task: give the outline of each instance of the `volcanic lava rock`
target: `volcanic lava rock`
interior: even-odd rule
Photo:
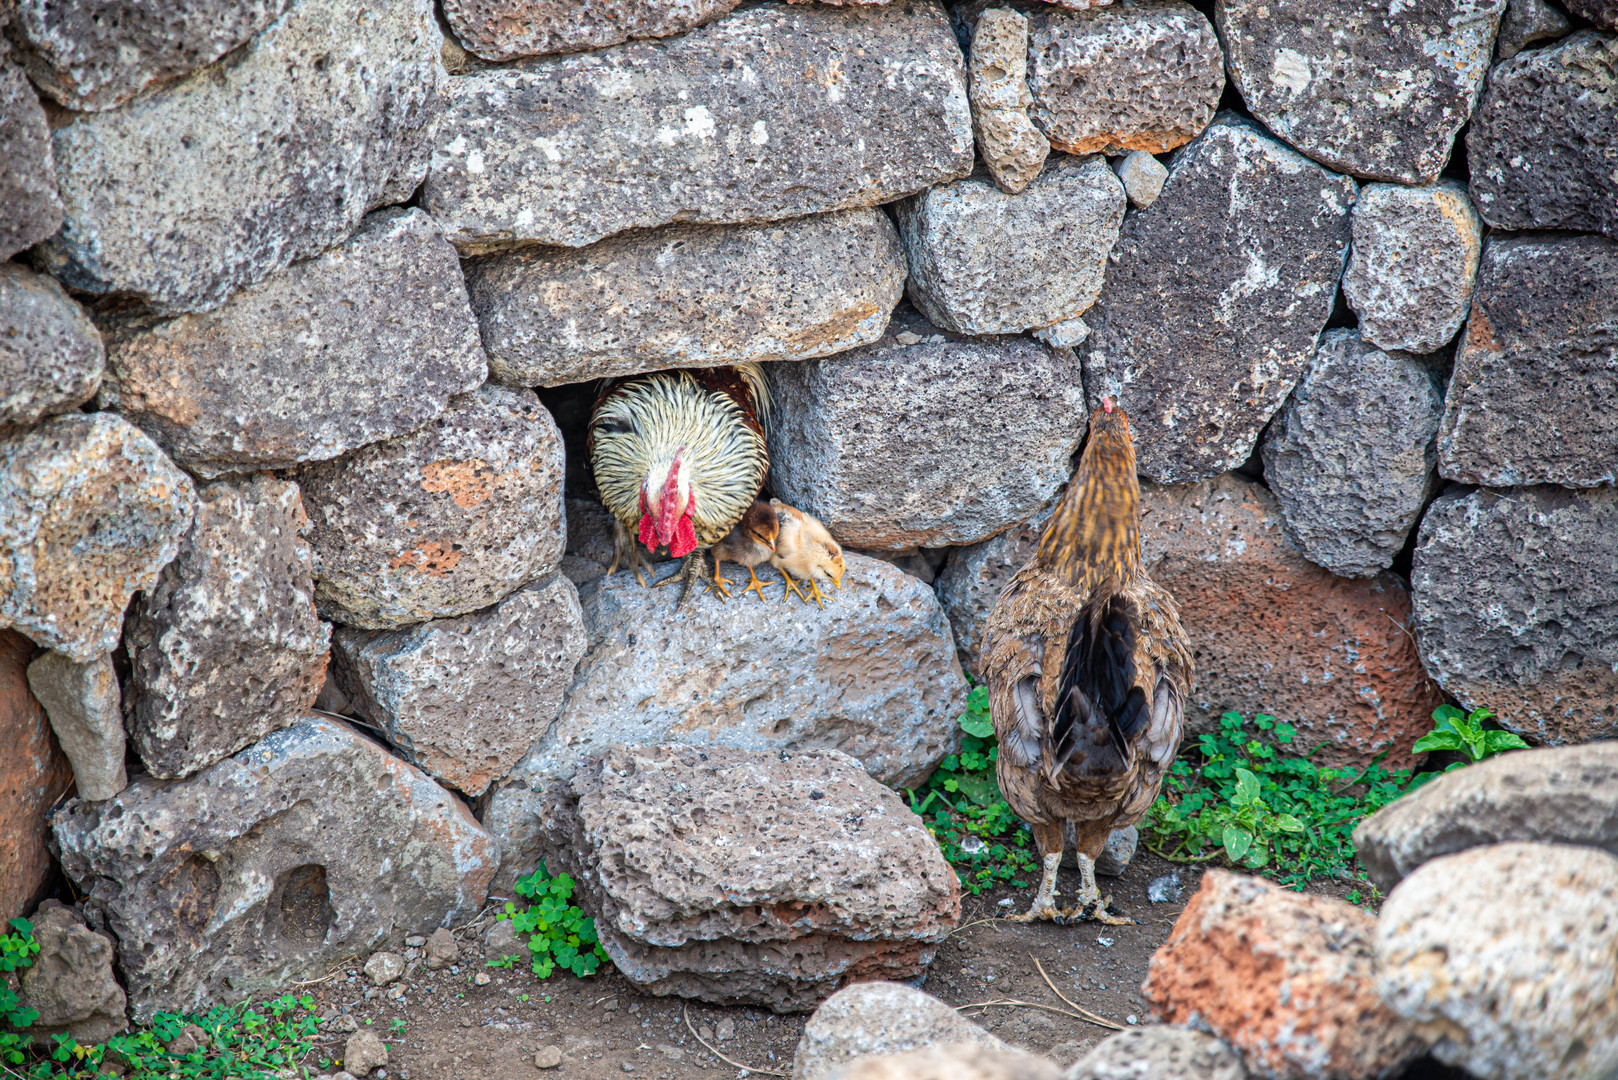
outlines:
[[[1610,31],[1618,31],[1618,4],[1611,0],[1568,0],[1567,7],[1574,14],[1589,20],[1602,29]]]
[[[87,664],[78,664],[60,653],[47,650],[28,665],[28,686],[45,710],[59,744],[71,762],[78,796],[93,801],[112,798],[128,784],[125,767],[126,742],[118,678],[111,656],[102,656]]]
[[[1144,151],[1136,150],[1126,155],[1118,164],[1115,170],[1125,190],[1131,204],[1138,209],[1144,209],[1152,204],[1160,194],[1168,176],[1168,170],[1152,155]]]
[[[833,1074],[840,1080],[1061,1080],[1065,1073],[1050,1058],[1011,1047],[992,1049],[979,1045],[942,1044],[894,1054],[873,1055],[856,1059]]]
[[[910,986],[889,982],[862,982],[848,986],[821,1003],[805,1025],[794,1055],[792,1080],[830,1080],[851,1062],[872,1055],[896,1054],[933,1046],[970,1044],[994,1050],[1006,1049],[1006,1044],[944,1002]]]
[[[45,712],[29,690],[26,669],[37,647],[16,631],[0,629],[0,745],[7,749],[0,757],[0,911],[24,912],[45,894],[54,873],[54,860],[47,846],[47,816],[54,805],[71,788],[74,778],[70,765],[53,738]]]
[[[850,981],[916,978],[960,917],[959,882],[923,823],[895,792],[869,777],[859,762],[834,749],[775,753],[720,746],[615,746],[601,759],[581,767],[544,821],[548,868],[566,870],[580,883],[579,903],[594,915],[602,945],[621,974],[642,990],[716,1002],[764,1005],[781,1012],[806,1010]]]
[[[553,385],[677,367],[727,366],[746,361],[801,360],[840,352],[878,340],[901,294],[906,272],[897,234],[881,210],[857,209],[782,222],[740,226],[679,226],[618,236],[581,249],[533,247],[467,260],[467,280],[495,378],[516,385]]]
[[[963,668],[981,678],[978,666],[986,620],[1005,584],[1034,554],[1051,510],[1048,506],[1029,520],[978,544],[954,548],[936,580],[937,593],[950,621]]]
[[[1448,162],[1455,136],[1471,117],[1492,56],[1492,46],[1507,0],[1419,0],[1393,8],[1376,0],[1218,0],[1216,17],[1233,80],[1253,115],[1288,143],[1329,167],[1359,177],[1408,184],[1433,184]]]
[[[1492,238],[1483,256],[1473,311],[1457,351],[1438,444],[1439,472],[1453,480],[1495,486],[1551,483],[1573,488],[1618,484],[1618,427],[1613,421],[1618,381],[1618,241],[1592,235]]]
[[[147,1024],[156,1010],[182,1012],[278,991],[294,980],[317,978],[345,956],[368,953],[399,932],[426,934],[440,925],[460,925],[479,911],[498,858],[494,844],[460,801],[421,773],[341,723],[311,716],[188,779],[168,783],[141,776],[116,798],[103,803],[70,802],[51,819],[64,870],[86,897],[85,906],[115,935],[133,1018]]]
[[[657,38],[679,33],[721,17],[737,5],[738,0],[515,0],[445,0],[444,13],[457,39],[467,50],[489,61],[506,61],[534,55],[575,52],[606,47],[633,38]]]
[[[1453,489],[1440,496],[1423,517],[1411,573],[1416,635],[1426,671],[1468,709],[1488,707],[1503,726],[1534,742],[1555,745],[1618,737],[1618,544],[1618,488],[1574,490],[1545,486],[1500,491]]]
[[[299,0],[250,40],[234,62],[201,71],[112,111],[73,113],[51,133],[67,220],[42,250],[52,272],[71,286],[96,293],[129,292],[145,300],[161,314],[210,310],[235,290],[346,239],[370,208],[407,199],[424,174],[429,120],[436,104],[442,38],[427,0],[368,7],[363,0]]]
[[[352,237],[322,255],[291,266],[233,295],[217,310],[165,320],[136,319],[113,325],[109,333],[109,371],[98,401],[150,432],[183,467],[204,478],[334,458],[359,447],[412,432],[439,416],[449,399],[485,382],[487,366],[455,251],[421,210],[392,209],[369,215]]]
[[[1218,1039],[1202,1032],[1158,1025],[1122,1031],[1104,1040],[1068,1071],[1066,1080],[1246,1080],[1247,1074],[1238,1055]]]
[[[0,262],[0,428],[32,424],[47,416],[73,410],[94,396],[103,374],[105,354],[101,336],[89,318],[54,279],[33,273],[18,263]]]
[[[1572,27],[1567,15],[1546,0],[1509,0],[1496,42],[1496,53],[1500,60],[1511,59],[1527,45],[1540,40],[1559,38],[1567,34]]]
[[[31,918],[33,939],[40,949],[19,973],[21,1008],[37,1010],[38,1016],[26,1031],[37,1047],[55,1049],[55,1035],[68,1035],[83,1045],[101,1044],[127,1028],[126,996],[113,971],[114,943],[108,935],[90,929],[74,910],[54,899],[46,899]]]
[[[315,554],[316,605],[324,618],[363,629],[387,629],[431,619],[463,615],[495,603],[528,582],[548,576],[560,563],[566,534],[562,496],[564,453],[561,433],[533,393],[487,384],[453,400],[433,424],[410,435],[369,446],[335,461],[307,465],[296,474],[312,524],[309,538]]]
[[[1141,474],[1162,483],[1180,483],[1212,477],[1246,462],[1265,423],[1285,400],[1313,357],[1317,337],[1330,315],[1347,248],[1356,186],[1351,179],[1327,172],[1232,114],[1224,114],[1197,140],[1175,153],[1169,179],[1151,208],[1126,219],[1099,298],[1084,319],[1094,332],[1083,346],[1085,388],[1092,410],[1109,394],[1130,414]]]
[[[1050,143],[1026,115],[1032,100],[1027,83],[1028,25],[1026,16],[1009,8],[995,8],[982,13],[972,30],[968,60],[969,94],[977,150],[1001,191],[1014,195],[1024,189],[1039,173],[1050,151]]]
[[[1519,54],[1493,68],[1467,139],[1471,195],[1483,219],[1498,229],[1548,229],[1601,232],[1618,238],[1618,176],[1614,175],[1610,153],[1618,137],[1618,36],[1588,30],[1575,33],[1553,46]]]
[[[763,4],[665,42],[632,43],[585,55],[472,73],[450,81],[422,203],[464,252],[513,241],[582,247],[619,231],[679,221],[712,224],[770,221],[889,201],[971,171],[973,147],[963,59],[943,11],[934,0],[916,3],[844,8]]]
[[[21,69],[8,61],[4,47],[0,44],[0,205],[6,208],[0,219],[0,261],[51,236],[63,221],[63,208],[57,185],[50,134],[45,113],[31,84]]]

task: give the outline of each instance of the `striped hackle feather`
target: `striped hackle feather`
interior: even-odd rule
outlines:
[[[1141,572],[1140,525],[1140,495],[1136,471],[1136,457],[1126,418],[1121,410],[1098,410],[1092,417],[1091,432],[1074,479],[1041,536],[1037,556],[1040,563],[1054,572],[1068,585],[1086,593],[1110,577],[1125,586]]]
[[[761,488],[770,463],[764,435],[729,394],[706,388],[686,371],[668,371],[621,381],[599,402],[591,422],[591,464],[603,505],[632,532],[641,516],[640,494],[650,471],[658,470],[654,483],[659,483],[682,446],[693,496],[692,521],[699,545],[706,547],[722,539],[750,507]],[[736,370],[752,393],[755,414],[761,422],[768,416],[768,392],[759,366],[747,363]]]

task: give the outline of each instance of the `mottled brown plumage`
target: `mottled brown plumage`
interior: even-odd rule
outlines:
[[[1112,830],[1137,823],[1156,799],[1163,775],[1178,750],[1193,672],[1191,653],[1173,599],[1147,577],[1141,562],[1139,491],[1132,440],[1125,414],[1109,402],[1091,416],[1089,439],[1074,478],[1042,535],[1036,554],[1007,584],[987,622],[982,665],[999,745],[997,779],[1010,807],[1032,827],[1047,873],[1030,917],[1055,917],[1054,886],[1066,822],[1074,825],[1083,883],[1078,914],[1113,922],[1093,882],[1093,864]]]

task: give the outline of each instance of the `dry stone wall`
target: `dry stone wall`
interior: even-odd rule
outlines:
[[[627,845],[615,822],[654,788],[670,821],[744,777],[782,778],[778,800],[834,774],[843,800],[904,815],[875,785],[917,784],[951,751],[987,614],[1071,477],[1089,409],[1112,397],[1129,413],[1139,449],[1147,567],[1177,597],[1199,666],[1190,720],[1203,731],[1226,709],[1280,716],[1330,763],[1405,763],[1441,700],[1488,708],[1532,743],[1578,744],[1618,734],[1618,21],[1608,0],[1415,0],[1396,13],[1369,0],[753,2],[726,0],[187,0],[167,5],[0,5],[0,745],[0,919],[33,909],[52,874],[47,838],[97,931],[108,935],[134,1016],[258,992],[324,972],[337,958],[461,920],[553,849],[619,921],[614,956],[659,990],[801,1008],[864,970],[918,971],[956,902],[943,881],[897,940],[873,934],[869,912],[800,935],[821,965],[807,982],[769,968],[764,943],[727,924],[709,936],[634,916],[692,885],[612,882],[600,869]],[[768,493],[818,516],[846,550],[847,573],[824,607],[750,597],[675,599],[617,572],[583,437],[598,380],[652,370],[762,361],[773,395]],[[938,870],[897,824],[895,875]],[[664,788],[627,786],[603,760],[661,777]],[[757,895],[784,901],[796,854]]]

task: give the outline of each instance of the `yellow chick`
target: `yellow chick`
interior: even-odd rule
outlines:
[[[774,553],[770,558],[771,564],[782,573],[789,591],[794,592],[805,602],[812,598],[823,609],[824,595],[816,582],[826,581],[839,588],[846,568],[842,548],[819,521],[811,515],[772,498],[769,503],[776,512],[779,524],[779,532]],[[794,575],[807,582],[811,595],[805,596],[794,580]]]

